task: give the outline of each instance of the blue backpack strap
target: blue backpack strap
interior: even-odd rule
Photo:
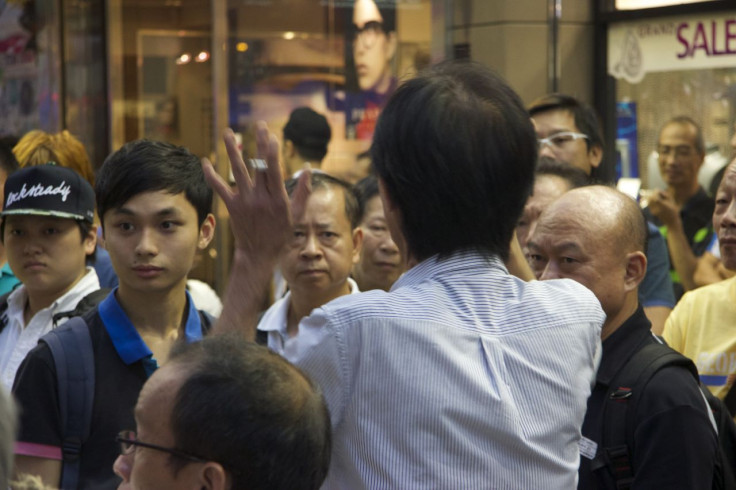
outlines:
[[[41,339],[49,346],[56,368],[63,440],[62,447],[63,463],[60,487],[66,489],[76,489],[79,481],[82,445],[89,437],[94,396],[95,376],[93,347],[87,324],[82,317],[73,317],[60,327],[52,330]]]

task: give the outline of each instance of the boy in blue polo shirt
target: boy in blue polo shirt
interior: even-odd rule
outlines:
[[[118,453],[115,437],[121,431],[135,427],[133,411],[140,388],[158,366],[164,364],[173,345],[178,341],[194,342],[204,335],[208,327],[206,318],[196,310],[186,290],[186,280],[197,251],[205,248],[213,237],[215,221],[211,212],[212,192],[205,182],[199,159],[187,150],[167,143],[141,140],[127,144],[107,158],[99,172],[96,183],[97,206],[103,229],[103,237],[120,285],[91,312],[85,315],[94,353],[95,383],[90,435],[81,445],[77,488],[115,488],[121,481],[111,470]],[[64,440],[55,366],[48,346],[42,342],[30,353],[19,369],[14,386],[14,392],[22,408],[21,427],[16,450],[17,472],[41,475],[46,484],[59,485],[63,478]]]

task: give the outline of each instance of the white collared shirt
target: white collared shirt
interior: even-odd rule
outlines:
[[[87,266],[87,272],[77,283],[74,287],[47,307],[37,312],[26,326],[24,320],[24,311],[28,298],[26,288],[22,285],[12,292],[8,299],[8,307],[0,318],[6,325],[0,333],[0,374],[2,382],[8,390],[12,389],[16,371],[30,350],[37,345],[38,339],[51,330],[53,323],[52,317],[57,313],[73,310],[79,301],[88,294],[100,288],[98,277],[93,268]],[[68,320],[63,318],[59,324]]]
[[[268,347],[276,353],[283,355],[285,346],[291,339],[288,334],[287,329],[287,323],[291,292],[287,291],[282,298],[276,301],[263,315],[258,325],[258,330],[264,331],[268,332]],[[350,287],[350,294],[356,294],[360,292],[357,284],[353,279],[348,277],[347,281]]]

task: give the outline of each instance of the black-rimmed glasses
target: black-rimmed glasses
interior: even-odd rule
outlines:
[[[383,33],[383,23],[376,21],[370,21],[365,23],[362,29],[353,24],[351,39],[353,44],[359,41],[364,48],[367,49],[371,48],[375,43],[380,33]]]
[[[208,460],[191,455],[176,449],[159,446],[143,442],[137,440],[136,432],[131,430],[126,430],[120,432],[116,437],[116,442],[120,444],[120,450],[122,455],[128,455],[134,452],[136,446],[138,446],[165,452],[180,458],[193,462],[204,463],[208,461]]]

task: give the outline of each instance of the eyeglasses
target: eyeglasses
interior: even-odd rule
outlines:
[[[207,460],[183,452],[176,449],[168,448],[138,441],[136,438],[137,436],[135,431],[130,430],[126,430],[120,432],[116,437],[115,441],[120,444],[121,455],[131,455],[135,450],[136,446],[139,446],[164,452],[189,461],[200,463],[205,463]]]
[[[658,145],[657,150],[660,156],[668,156],[673,153],[675,158],[685,158],[691,156],[694,150],[693,146],[687,145],[681,145],[673,147],[666,145]]]
[[[359,40],[364,48],[369,49],[375,44],[378,38],[379,34],[383,33],[383,24],[378,21],[369,21],[361,28],[360,28],[353,24],[353,28],[351,34],[351,41],[354,45]]]
[[[561,149],[569,143],[579,139],[590,139],[587,135],[575,132],[560,132],[545,138],[538,138],[539,150],[543,149],[545,145],[549,146],[553,148]]]

